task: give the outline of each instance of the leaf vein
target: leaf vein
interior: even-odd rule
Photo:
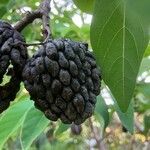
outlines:
[[[101,33],[99,33],[98,40],[96,46],[96,48],[97,50],[100,43],[102,34],[103,33],[106,26],[115,12],[119,6],[120,6],[121,2],[114,8],[114,12],[113,10],[112,13],[108,19],[107,19],[102,28]]]

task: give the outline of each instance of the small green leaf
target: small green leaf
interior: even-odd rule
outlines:
[[[139,71],[138,76],[143,75],[141,74],[147,71],[150,71],[150,58],[146,57],[144,58],[143,58]]]
[[[149,93],[150,89],[150,83],[139,82],[141,83],[137,83],[134,96],[134,101],[135,105],[134,107],[136,112],[141,113],[145,112],[150,109],[150,91]]]
[[[93,11],[94,4],[95,0],[73,0],[76,6],[84,12],[88,13],[92,13]]]
[[[27,114],[23,124],[21,134],[21,138],[22,148],[26,150],[29,148],[32,143],[36,138],[37,136],[41,134],[42,131],[46,128],[49,123],[49,122],[48,118],[47,120],[44,114],[33,107],[32,107]]]
[[[102,133],[104,133],[105,126],[105,122],[103,117],[97,112],[95,113],[95,117],[100,124],[101,130],[102,128]]]
[[[148,99],[150,103],[150,83],[140,83],[142,84],[137,84],[136,88],[138,91],[139,92],[143,94],[146,98],[147,99]]]
[[[104,99],[100,96],[98,96],[97,99],[96,107],[95,111],[99,114],[101,115],[101,116],[104,120],[104,121],[105,127],[104,125],[105,129],[108,125],[109,123],[109,117],[108,108],[106,104]]]
[[[104,81],[108,86],[115,98],[122,112],[126,112],[128,108],[134,92],[136,80],[142,58],[149,41],[148,29],[148,25],[142,22],[143,20],[139,16],[134,14],[131,10],[130,4],[128,0],[96,0],[93,15],[93,19],[91,27],[91,42],[92,46],[97,58],[97,61],[101,68],[102,72],[102,76]]]
[[[26,114],[33,105],[33,103],[32,102],[28,100],[23,100],[25,101],[18,102],[9,107],[9,109],[4,112],[1,119],[0,120],[0,149],[1,149],[3,145],[16,129],[18,129],[23,121]]]
[[[68,130],[69,127],[70,129],[70,125],[65,124],[61,123],[60,123],[58,128],[57,128],[55,132],[55,136],[58,136],[63,133],[67,130]]]

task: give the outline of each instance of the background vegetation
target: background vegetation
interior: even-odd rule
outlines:
[[[143,48],[145,52],[144,57],[139,57],[142,61],[141,66],[139,62],[131,64],[137,66],[136,73],[137,71],[139,76],[128,74],[134,81],[136,78],[136,87],[132,98],[126,93],[129,98],[125,101],[128,101],[127,106],[123,107],[122,106],[121,100],[118,94],[121,90],[116,94],[111,85],[112,80],[116,81],[120,75],[116,76],[108,72],[110,66],[105,63],[101,65],[103,72],[105,76],[102,85],[101,95],[97,99],[97,103],[94,116],[85,122],[82,126],[70,125],[64,125],[59,121],[55,122],[51,122],[45,118],[43,114],[33,107],[33,102],[29,100],[30,98],[28,93],[21,84],[21,89],[17,96],[16,100],[12,103],[8,110],[0,115],[0,149],[18,150],[25,149],[36,150],[34,149],[42,150],[53,149],[51,150],[64,149],[72,150],[79,149],[110,149],[114,150],[127,149],[144,149],[148,150],[150,147],[150,130],[149,132],[150,124],[150,44],[146,50]],[[103,20],[105,20],[109,14],[99,12],[102,8],[97,4],[94,10],[94,19],[91,27],[91,21],[93,9],[93,0],[82,1],[74,0],[75,4],[70,0],[53,0],[51,5],[52,9],[51,14],[51,25],[54,37],[57,38],[63,37],[72,39],[78,41],[84,41],[88,43],[91,50],[91,43],[98,61],[100,64],[103,56],[99,50],[104,49],[105,51],[105,43],[109,43],[109,38],[115,31],[110,31],[113,27],[113,23],[109,22],[100,39],[104,44],[97,46],[97,52],[95,46],[99,39],[95,29],[98,26],[102,26]],[[39,0],[0,0],[0,16],[2,20],[5,20],[13,25],[25,15],[39,6],[40,2]],[[22,33],[25,36],[27,43],[32,43],[42,41],[41,27],[42,23],[40,20],[36,20],[34,23],[25,28]],[[148,12],[143,13],[143,11],[141,12],[142,24],[145,27],[143,32],[149,35],[149,31],[147,27],[149,21],[147,15]],[[141,30],[136,31],[132,30],[138,37],[136,42],[140,42],[142,39]],[[30,46],[29,51],[30,57],[39,48]],[[135,88],[132,88],[132,84],[127,84],[126,89],[129,93]],[[108,4],[109,0],[107,0],[104,8],[112,7]],[[134,25],[138,26],[137,20],[134,17],[133,21],[135,21]],[[110,20],[114,22],[118,21],[116,16],[114,14],[114,20]],[[134,10],[140,12],[139,7],[136,6]],[[127,53],[128,59],[133,53]],[[4,78],[5,82],[9,80],[8,78]],[[129,24],[126,28],[132,28]],[[147,45],[142,43],[145,49]],[[148,43],[148,39],[145,39],[146,43]],[[101,0],[101,4],[105,3]],[[142,2],[146,4],[146,0]],[[101,17],[97,15],[101,13]],[[138,65],[140,66],[140,70],[138,69]],[[91,32],[91,38],[90,35],[90,30]]]

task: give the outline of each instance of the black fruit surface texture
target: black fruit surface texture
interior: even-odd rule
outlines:
[[[26,88],[29,92],[32,100],[34,100],[36,108],[42,111],[49,120],[55,121],[60,118],[63,123],[69,124],[74,123],[78,125],[84,122],[88,118],[92,115],[94,110],[96,101],[96,97],[100,92],[100,83],[101,77],[100,72],[96,64],[95,58],[94,58],[92,53],[88,49],[88,45],[85,43],[75,42],[71,40],[67,39],[57,39],[55,40],[50,40],[39,49],[28,62],[25,67],[23,71],[23,77],[24,83]]]
[[[0,85],[0,113],[1,113],[9,107],[10,102],[14,100],[18,91],[19,91],[20,87],[20,83],[22,79],[22,71],[26,62],[27,58],[27,51],[26,47],[22,44],[21,43],[25,42],[23,38],[20,34],[20,33],[15,30],[11,25],[5,22],[1,21],[0,22]],[[4,75],[10,76],[10,81],[5,84],[4,85],[4,80],[3,82]]]

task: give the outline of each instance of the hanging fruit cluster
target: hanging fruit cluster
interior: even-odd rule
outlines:
[[[20,82],[22,81],[22,77],[21,74],[27,59],[27,51],[26,47],[21,43],[25,43],[24,39],[20,34],[20,33],[15,30],[11,25],[5,22],[0,21],[0,84],[2,84],[4,75],[6,75],[11,76],[10,81],[4,85],[1,85],[0,88],[0,113],[2,112],[9,107],[10,101],[12,101],[15,99],[16,95],[20,88]]]
[[[43,111],[47,118],[51,120],[56,121],[59,117],[63,123],[70,123],[74,122],[76,124],[80,124],[93,114],[94,109],[96,101],[96,97],[100,91],[100,74],[99,70],[96,65],[96,62],[92,54],[88,50],[87,44],[74,42],[70,40],[66,39],[60,39],[56,40],[50,40],[39,49],[28,62],[25,66],[23,73],[23,77],[25,86],[35,103],[35,106],[42,111]]]
[[[55,121],[59,119],[64,123],[69,124],[74,123],[78,125],[82,123],[93,114],[96,102],[96,97],[100,92],[100,87],[101,75],[93,55],[88,49],[88,44],[80,42],[75,42],[71,40],[67,39],[53,39],[49,37],[50,33],[48,23],[49,19],[48,14],[50,10],[49,5],[50,0],[46,0],[41,3],[41,9],[35,12],[31,18],[27,17],[17,26],[14,28],[9,24],[0,20],[0,85],[0,113],[7,109],[11,102],[15,99],[16,95],[20,88],[20,82],[23,81],[26,88],[30,95],[32,100],[34,101],[35,107],[42,111],[49,120]],[[32,20],[37,14],[37,19],[43,15],[43,26],[46,29],[43,33],[46,39],[45,41],[36,53],[30,58],[28,58],[27,51],[27,45],[23,37],[18,31],[21,31],[27,24],[32,22]],[[4,75],[10,76],[10,81],[4,85],[3,81]]]

